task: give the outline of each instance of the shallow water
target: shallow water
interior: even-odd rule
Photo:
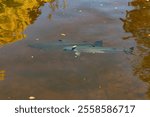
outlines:
[[[0,0],[0,46],[1,44],[0,53],[0,99],[27,99],[31,96],[35,97],[35,99],[150,99],[150,21],[149,23],[150,15],[150,2],[138,0],[110,0],[112,1],[101,0],[43,0],[46,2],[41,2],[25,0],[22,2],[18,0],[14,3],[13,0],[6,1]],[[35,48],[30,48],[30,44],[36,45],[37,43],[48,44],[54,41],[57,41],[61,39],[70,42],[81,42],[85,41],[92,42],[99,40],[103,40],[105,46],[111,47],[126,48],[134,46],[135,50],[134,55],[128,55],[124,53],[89,54],[82,53],[80,57],[76,58],[73,53],[67,53],[60,49],[47,50]]]

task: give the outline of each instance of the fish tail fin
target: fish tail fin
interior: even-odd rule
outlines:
[[[127,54],[133,54],[134,48],[135,47],[131,47],[127,49],[124,49],[124,52]]]

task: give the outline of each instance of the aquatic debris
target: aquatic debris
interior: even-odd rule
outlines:
[[[66,34],[65,33],[61,33],[61,36],[66,36]]]
[[[104,4],[100,4],[101,8],[103,5]]]
[[[87,78],[83,78],[84,82],[86,79]]]
[[[114,7],[115,10],[119,9],[117,8],[119,7]]]
[[[77,11],[80,13],[83,11],[81,10]]]
[[[100,89],[103,87],[100,85],[97,87]]]
[[[30,100],[34,100],[36,98],[34,96],[30,96],[29,98]]]
[[[38,38],[34,39],[38,41],[40,39]]]

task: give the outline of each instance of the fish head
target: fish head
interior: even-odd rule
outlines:
[[[64,51],[76,51],[77,45],[73,45],[75,46],[68,46],[64,47]]]
[[[77,47],[77,45],[73,45],[75,46],[70,46],[64,47],[64,51],[73,52],[75,52],[75,57],[76,59],[79,55],[80,57],[80,52],[78,52]]]

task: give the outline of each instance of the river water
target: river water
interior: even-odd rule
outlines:
[[[145,0],[90,0],[23,0],[0,0],[0,99],[28,99],[33,96],[36,99],[150,99],[150,20],[150,2]],[[94,42],[100,40],[104,41],[104,46],[120,48],[124,48],[135,47],[134,54],[130,55],[123,53],[88,54],[84,53],[76,58],[73,53],[67,53],[60,49],[47,50],[35,48],[32,48],[28,45],[38,43],[47,44],[59,40],[63,40],[71,42],[84,42],[82,41]]]

